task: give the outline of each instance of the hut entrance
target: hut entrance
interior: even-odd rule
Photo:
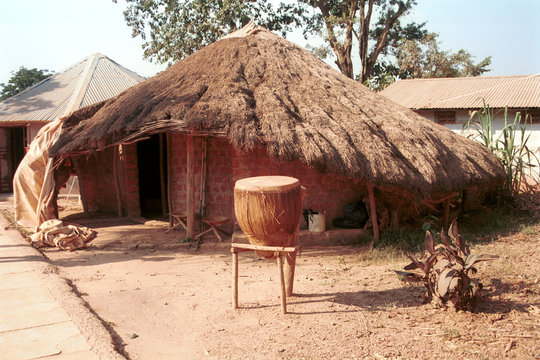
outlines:
[[[8,192],[12,191],[12,181],[16,170],[18,166],[25,154],[26,136],[26,129],[23,127],[11,127],[2,129],[4,130],[0,137],[3,140],[0,146],[0,192]]]
[[[167,169],[166,136],[163,134],[156,134],[145,140],[137,142],[138,165],[139,179],[139,188],[141,215],[146,218],[161,218],[166,217],[168,212],[167,195]]]

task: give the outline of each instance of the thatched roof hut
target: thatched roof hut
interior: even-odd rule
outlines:
[[[363,85],[340,74],[306,50],[257,26],[238,36],[226,37],[202,49],[163,72],[110,100],[74,113],[63,122],[65,131],[52,150],[53,155],[67,155],[88,152],[162,132],[181,132],[194,135],[201,134],[227,138],[237,151],[248,152],[257,144],[264,146],[269,156],[280,161],[298,160],[320,171],[357,179],[361,182],[419,199],[423,199],[477,185],[493,185],[504,176],[501,164],[485,147],[458,135],[371,91]]]

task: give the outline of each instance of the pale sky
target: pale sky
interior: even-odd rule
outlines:
[[[12,71],[17,71],[21,65],[30,68],[47,69],[58,72],[94,53],[102,53],[118,63],[143,76],[149,77],[166,68],[165,65],[157,65],[143,59],[142,40],[131,38],[131,30],[125,23],[122,12],[127,5],[121,0],[116,4],[109,0],[0,0],[0,31],[1,36],[0,61],[0,83],[8,82]],[[484,74],[489,76],[504,75],[533,74],[540,73],[540,0],[419,0],[410,17],[418,22],[427,21],[426,29],[439,34],[442,49],[456,51],[462,48],[474,55],[478,62],[487,56],[492,55],[491,72]],[[301,36],[293,35],[288,39],[304,47],[306,42]]]

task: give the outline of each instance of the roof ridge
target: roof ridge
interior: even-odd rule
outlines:
[[[94,72],[96,68],[97,64],[101,57],[97,54],[93,54],[84,59],[84,61],[88,61],[83,71],[83,74],[79,80],[73,92],[72,99],[68,104],[62,116],[66,116],[78,109],[90,82],[93,77],[89,75]]]
[[[127,76],[132,80],[136,82],[140,82],[142,80],[140,79],[146,80],[147,78],[138,74],[138,73],[127,68],[123,66],[114,60],[104,55],[103,56],[104,58],[118,68],[123,74]]]
[[[528,78],[533,77],[540,76],[540,72],[535,74],[510,75],[485,76],[478,76],[456,77],[432,78],[425,78],[403,79],[397,81],[401,81],[408,82],[431,81],[441,81],[462,80],[485,79],[499,79],[504,78],[508,79],[517,78]]]

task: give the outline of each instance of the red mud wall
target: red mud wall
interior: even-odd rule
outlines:
[[[75,157],[74,162],[79,178],[81,195],[86,204],[88,211],[99,211],[103,213],[118,214],[118,209],[117,192],[113,172],[114,167],[113,162],[114,149],[113,147],[87,155]],[[118,178],[120,179],[118,185],[120,192],[120,199],[122,206],[123,215],[131,217],[140,217],[138,178],[137,153],[135,144],[129,145],[122,145],[119,150],[119,160],[117,164]]]
[[[119,161],[118,166],[119,178],[124,180],[119,182],[123,207],[123,215],[126,215],[132,218],[141,216],[140,205],[138,164],[136,144],[132,144],[128,145],[122,145],[119,149]]]
[[[86,204],[87,210],[91,212],[98,211],[105,213],[112,213],[117,211],[117,204],[114,185],[112,182],[114,178],[113,173],[112,161],[113,157],[113,150],[110,148],[103,151],[96,152],[87,156],[85,155],[74,158],[75,167],[79,180],[81,195]]]
[[[207,217],[218,216],[227,216],[234,219],[233,202],[233,189],[231,161],[231,152],[232,148],[224,139],[212,138],[206,138],[207,146],[206,183],[206,207],[205,212]],[[186,146],[186,135],[170,135],[171,145],[170,163],[172,168],[171,200],[173,212],[185,212],[187,208],[186,199],[186,165],[187,161]],[[195,137],[194,145],[195,153],[194,181],[195,201],[199,205],[202,197],[201,188],[203,146],[204,138]],[[203,209],[197,207],[197,213],[202,213]]]
[[[320,212],[324,211],[327,228],[331,226],[333,219],[343,215],[343,208],[346,204],[360,200],[366,195],[367,189],[363,186],[354,182],[350,179],[343,178],[329,174],[322,174],[298,161],[278,163],[267,156],[266,150],[262,148],[258,148],[254,152],[244,155],[237,154],[233,149],[233,183],[237,180],[247,177],[255,176],[276,175],[290,176],[298,179],[302,186],[306,187],[306,193],[302,205],[303,209],[310,209]]]
[[[206,216],[215,216],[224,215],[231,218],[230,231],[235,220],[233,191],[236,180],[247,177],[269,175],[291,176],[299,179],[301,183],[307,190],[303,203],[303,208],[310,208],[316,211],[325,211],[327,228],[331,225],[333,219],[342,215],[344,205],[362,199],[367,191],[364,186],[355,184],[352,180],[338,177],[333,175],[323,174],[296,161],[289,163],[278,163],[270,159],[263,148],[259,148],[248,154],[243,155],[236,152],[226,139],[216,138],[207,138]],[[171,135],[171,139],[172,203],[173,212],[182,212],[186,210],[186,189],[185,185],[186,167],[186,135]],[[195,200],[198,204],[200,200],[202,151],[203,138],[196,136],[194,145],[195,151]]]
[[[318,211],[324,211],[326,215],[326,226],[330,227],[333,219],[343,214],[343,207],[350,202],[361,200],[367,192],[364,186],[356,183],[352,180],[328,174],[323,174],[297,161],[279,163],[269,158],[264,148],[260,147],[247,154],[238,154],[226,139],[195,137],[194,147],[195,153],[194,199],[199,205],[203,195],[201,191],[203,147],[203,141],[207,143],[206,184],[206,209],[197,208],[197,213],[205,212],[207,217],[218,216],[228,216],[231,220],[227,230],[232,230],[235,222],[233,189],[236,181],[246,177],[270,175],[279,175],[296,177],[307,190],[303,203],[303,208]],[[77,156],[79,176],[82,191],[89,211],[99,211],[104,213],[117,214],[117,198],[113,172],[113,147],[87,156]],[[121,203],[124,216],[136,217],[140,216],[137,156],[136,144],[121,146],[119,150],[118,175],[124,181],[119,181]],[[187,135],[174,134],[169,137],[170,145],[170,168],[172,213],[185,212],[187,208],[186,199],[186,165],[187,161],[186,146]]]

